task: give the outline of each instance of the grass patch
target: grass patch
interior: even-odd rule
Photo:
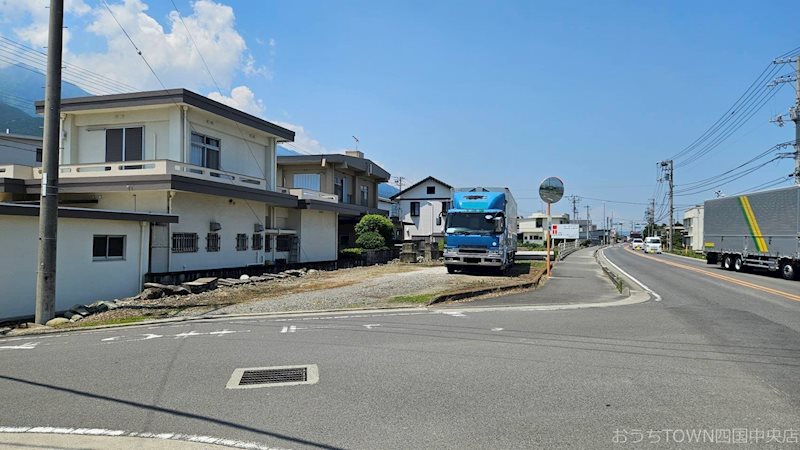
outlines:
[[[408,295],[402,296],[398,296],[392,297],[389,301],[389,303],[407,303],[426,304],[430,302],[433,298],[435,294],[430,293],[426,294]]]
[[[105,320],[81,322],[77,325],[80,327],[84,327],[102,325],[113,325],[134,323],[152,319],[152,317],[144,316],[132,316],[130,317],[125,317]]]
[[[705,254],[696,252],[692,250],[686,251],[684,250],[674,249],[670,252],[669,250],[664,250],[665,253],[671,253],[677,255],[689,257],[697,259],[706,260]]]

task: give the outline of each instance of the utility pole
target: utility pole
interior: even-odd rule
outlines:
[[[63,26],[63,0],[50,0],[46,85],[44,112],[44,122],[42,175],[40,199],[38,252],[36,290],[35,323],[44,324],[55,316],[58,196],[58,178],[60,127],[61,77]]]
[[[585,206],[586,210],[586,240],[589,241],[590,239],[590,207],[591,206],[587,205]]]
[[[789,109],[789,118],[795,123],[795,140],[794,147],[795,169],[793,174],[796,185],[800,185],[800,56],[788,58],[780,58],[773,61],[774,64],[784,64],[795,63],[795,76],[782,76],[775,79],[767,85],[772,88],[778,84],[790,82],[796,82],[795,90],[796,94],[795,105]],[[783,117],[782,114],[772,121],[783,127]]]
[[[665,177],[669,183],[669,241],[668,248],[670,252],[673,250],[674,220],[674,169],[673,160],[665,160],[660,163],[662,169],[665,173]]]
[[[607,222],[608,222],[606,214],[606,205],[604,201],[603,203],[603,216],[604,220],[603,229],[603,234],[604,240],[603,238],[604,244],[608,244],[607,235]]]
[[[578,219],[578,214],[577,205],[580,201],[580,197],[576,196],[577,195],[573,195],[569,197],[568,198],[571,203],[572,203],[573,213],[573,221],[577,221]]]
[[[405,177],[401,176],[397,176],[394,180],[397,185],[399,190],[402,191],[402,188]]]

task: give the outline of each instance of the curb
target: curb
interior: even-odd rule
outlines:
[[[517,289],[524,289],[538,286],[544,276],[544,273],[539,273],[539,275],[530,281],[505,285],[486,288],[462,291],[437,295],[426,305],[429,306],[447,301],[458,300],[480,296],[492,293],[501,292]]]
[[[609,278],[621,294],[627,297],[631,296],[631,289],[621,275],[616,273],[613,269],[606,264],[607,260],[605,256],[601,251],[608,246],[602,246],[594,251],[594,257],[600,267]]]
[[[367,312],[391,310],[402,310],[417,309],[421,307],[414,305],[400,306],[342,309],[308,310],[273,312],[245,313],[223,315],[201,316],[186,316],[170,318],[149,320],[129,323],[101,325],[70,328],[53,328],[49,327],[21,334],[12,334],[0,335],[0,342],[5,338],[13,338],[61,333],[83,332],[125,327],[129,328],[195,321],[209,321],[256,317],[273,317],[318,314],[353,313],[357,314]]]

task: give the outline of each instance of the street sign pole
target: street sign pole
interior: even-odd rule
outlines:
[[[546,245],[546,274],[549,279],[551,272],[551,226],[551,203],[548,202],[546,211],[547,215]]]
[[[542,182],[539,188],[539,194],[541,199],[547,203],[546,246],[546,275],[550,278],[551,270],[551,259],[550,255],[552,246],[551,241],[551,207],[552,203],[557,203],[563,197],[564,191],[564,185],[562,180],[556,177],[549,177]]]

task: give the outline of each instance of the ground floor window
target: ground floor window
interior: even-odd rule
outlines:
[[[277,236],[276,241],[276,251],[281,252],[286,252],[290,251],[292,237],[287,235],[282,236]]]
[[[207,242],[206,250],[209,252],[219,252],[221,245],[221,241],[220,237],[218,233],[208,233],[206,238]]]
[[[125,240],[125,236],[103,235],[93,235],[93,260],[120,260],[124,259]]]
[[[198,252],[198,233],[172,233],[172,245],[171,249],[173,253],[181,253]]]
[[[252,246],[251,246],[253,250],[261,250],[263,247],[263,235],[259,233],[257,233],[252,235]]]
[[[247,248],[248,238],[246,234],[242,233],[236,235],[236,250],[239,251],[243,251],[247,250]]]

